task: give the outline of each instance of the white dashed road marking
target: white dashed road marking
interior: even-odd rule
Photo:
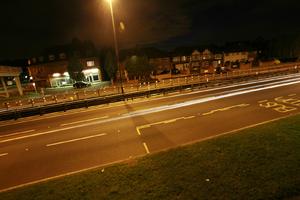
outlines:
[[[85,140],[89,139],[103,136],[108,135],[105,133],[101,133],[103,134],[99,134],[85,137],[75,139],[63,141],[55,143],[45,145],[48,147],[55,146],[63,144],[70,143],[78,141]]]

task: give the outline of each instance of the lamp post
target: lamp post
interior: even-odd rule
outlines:
[[[120,81],[120,85],[122,94],[124,94],[123,84],[122,75],[120,64],[119,57],[119,49],[118,44],[116,31],[115,24],[114,12],[113,9],[112,0],[107,0],[109,4],[110,8],[112,23],[114,39],[115,52],[117,65],[118,67]]]

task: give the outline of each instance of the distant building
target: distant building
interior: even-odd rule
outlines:
[[[57,57],[54,55],[50,55],[46,61],[40,58],[38,62],[37,59],[29,59],[28,64],[29,64],[28,68],[29,74],[33,79],[37,86],[38,87],[60,87],[70,85],[74,82],[70,77],[68,71],[68,67],[69,61],[65,54],[61,52]],[[95,57],[91,57],[87,58],[81,58],[80,61],[83,66],[84,70],[81,72],[84,74],[86,81],[93,83],[94,82],[102,81],[102,75],[99,59]]]
[[[180,55],[172,57],[172,63],[175,69],[181,71],[179,72],[186,74],[184,73],[189,73],[191,57],[190,55]]]
[[[242,63],[246,63],[253,62],[255,60],[257,53],[255,51],[251,52],[245,51],[241,51],[237,52],[230,52],[224,53],[224,65],[227,67],[235,68],[239,68],[239,64]]]
[[[160,58],[150,58],[149,61],[150,65],[153,66],[155,73],[158,74],[166,72],[171,71],[172,67],[172,65],[171,58],[169,57],[160,57],[162,58],[158,57]]]

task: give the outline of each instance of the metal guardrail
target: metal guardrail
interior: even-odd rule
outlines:
[[[200,77],[191,76],[190,79],[184,77],[183,82],[171,80],[166,80],[170,83],[164,87],[159,87],[156,85],[149,86],[147,83],[146,88],[141,89],[141,85],[138,85],[139,89],[130,91],[130,90],[123,94],[119,94],[113,93],[101,96],[99,92],[93,92],[97,96],[92,96],[87,98],[67,101],[59,101],[56,96],[53,96],[53,102],[48,104],[42,104],[36,103],[34,99],[29,100],[30,105],[27,107],[17,108],[9,108],[7,104],[7,110],[1,113],[0,114],[0,121],[13,119],[17,120],[19,118],[37,115],[42,115],[55,112],[65,112],[68,110],[93,106],[98,105],[128,100],[141,97],[150,97],[151,95],[164,94],[175,91],[179,91],[187,89],[191,89],[192,90],[207,87],[211,87],[222,84],[223,85],[228,85],[234,82],[240,82],[249,80],[258,79],[286,74],[299,73],[300,67],[294,68],[289,67],[287,68],[280,68],[280,70],[276,69],[261,71],[254,71],[246,73],[216,75],[212,75]]]

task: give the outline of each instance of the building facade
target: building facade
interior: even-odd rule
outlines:
[[[171,58],[169,57],[163,57],[159,58],[150,58],[149,61],[150,65],[153,66],[156,74],[159,74],[170,71],[172,69],[172,65]]]
[[[32,78],[32,80],[36,83],[37,87],[43,87],[41,88],[50,87],[61,87],[71,85],[75,82],[70,77],[68,70],[69,61],[66,56],[62,53],[57,57],[51,54],[45,62],[45,57],[39,57],[39,59],[33,58],[28,61],[29,66],[28,67],[29,74]],[[83,73],[86,81],[92,83],[98,82],[102,81],[102,75],[99,58],[94,57],[90,57],[88,58],[80,58],[79,60],[83,68],[82,74]]]

